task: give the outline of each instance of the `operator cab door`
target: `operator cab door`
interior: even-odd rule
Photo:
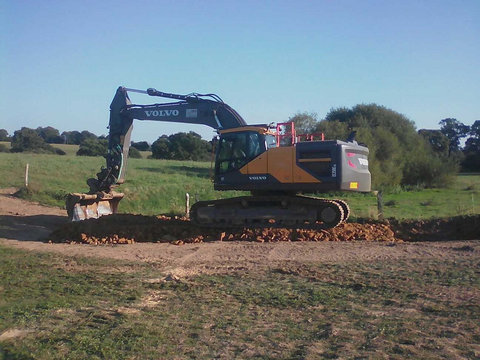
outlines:
[[[234,132],[221,134],[218,146],[215,167],[216,182],[232,173],[238,173],[238,170],[255,158],[266,151],[265,136],[255,131],[241,131],[239,132]]]

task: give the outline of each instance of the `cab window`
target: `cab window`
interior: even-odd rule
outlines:
[[[240,169],[242,167],[248,162],[260,154],[265,151],[265,141],[262,135],[258,133],[248,131],[250,132],[240,132],[223,134],[220,139],[216,167],[217,173],[225,173],[231,171]]]
[[[275,136],[271,135],[267,135],[265,136],[267,147],[268,149],[277,147],[276,140]]]

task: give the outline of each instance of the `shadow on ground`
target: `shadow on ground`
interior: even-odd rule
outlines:
[[[38,215],[24,216],[2,215],[0,217],[0,238],[12,239],[22,241],[46,241],[52,230],[68,222],[67,216],[51,215]]]

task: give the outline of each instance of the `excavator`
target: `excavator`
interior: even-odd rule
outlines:
[[[293,123],[271,124],[248,125],[242,117],[216,94],[203,94],[193,93],[182,95],[162,92],[152,88],[141,90],[119,87],[110,105],[108,148],[106,159],[106,167],[102,167],[96,177],[86,180],[90,190],[86,193],[72,193],[67,196],[66,207],[70,219],[76,221],[116,213],[120,201],[125,194],[113,190],[125,181],[130,141],[134,120],[145,120],[206,125],[216,130],[218,134],[215,148],[214,177],[214,190],[238,190],[249,191],[250,195],[225,199],[200,201],[193,204],[190,211],[190,219],[197,225],[209,227],[275,227],[321,229],[332,228],[345,221],[351,213],[348,204],[340,199],[329,199],[303,195],[340,191],[369,192],[371,188],[371,177],[368,167],[368,148],[357,143],[352,135],[346,141],[336,140],[315,140],[313,136],[297,136]],[[147,105],[132,104],[128,92],[133,92],[175,100],[170,102]]]

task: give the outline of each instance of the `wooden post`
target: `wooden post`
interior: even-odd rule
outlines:
[[[29,165],[27,162],[25,170],[25,187],[28,188],[28,181],[29,169]]]
[[[189,218],[190,202],[190,197],[189,193],[186,193],[185,200],[186,198],[185,214],[186,218]]]
[[[377,194],[377,200],[378,218],[379,220],[383,220],[384,216],[383,215],[383,200],[382,191],[378,191]]]

